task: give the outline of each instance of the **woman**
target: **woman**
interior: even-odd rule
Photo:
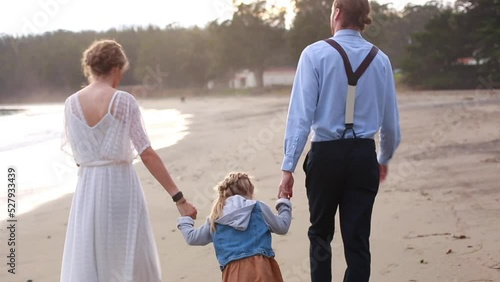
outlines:
[[[184,199],[156,152],[151,148],[149,139],[144,129],[139,108],[133,96],[116,88],[129,64],[123,49],[117,42],[110,40],[96,41],[83,53],[82,64],[85,75],[89,80],[90,84],[67,99],[65,105],[66,138],[80,171],[76,190],[73,199],[68,225],[62,265],[61,282],[95,282],[130,281],[153,282],[161,281],[160,263],[154,240],[141,184],[132,164],[136,152],[147,168],[173,199],[182,215],[196,217],[197,210]]]

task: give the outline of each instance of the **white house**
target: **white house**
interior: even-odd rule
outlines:
[[[463,58],[458,58],[455,63],[455,64],[462,65],[482,65],[488,62],[488,59],[484,59],[477,60],[476,58],[472,57],[461,57]]]
[[[296,68],[290,67],[277,67],[275,68],[270,68],[265,70],[263,77],[263,83],[265,87],[278,86],[289,86],[293,85],[293,83],[296,71]]]
[[[263,76],[263,81],[264,87],[281,86],[289,86],[293,85],[296,69],[291,67],[277,67],[275,68],[269,68],[264,71]],[[247,69],[236,73],[233,78],[229,82],[229,87],[232,88],[239,89],[252,88],[257,86],[256,78],[254,73]]]
[[[246,69],[236,73],[233,78],[229,81],[229,88],[242,89],[256,87],[257,83],[256,82],[255,74],[249,70],[247,69]]]

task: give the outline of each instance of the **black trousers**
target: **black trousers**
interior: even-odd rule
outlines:
[[[370,139],[353,138],[322,142],[313,142],[303,166],[306,176],[306,183],[311,225],[308,231],[308,235],[310,242],[310,256],[311,282],[332,281],[332,256],[331,243],[334,233],[334,219],[338,207],[339,211],[341,232],[344,246],[344,253],[347,265],[343,282],[369,282],[371,260],[369,242],[372,209],[379,185],[379,166],[376,156],[375,142]]]

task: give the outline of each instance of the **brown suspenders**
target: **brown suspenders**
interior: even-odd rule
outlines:
[[[332,38],[324,40],[329,44],[338,51],[341,56],[343,61],[346,74],[348,81],[348,92],[346,101],[345,122],[345,129],[343,133],[341,138],[343,139],[347,130],[352,130],[355,138],[357,138],[353,128],[354,124],[354,111],[356,88],[358,81],[363,74],[376,56],[378,52],[378,47],[373,46],[369,53],[360,65],[356,71],[353,71],[349,60],[347,54],[343,48],[335,40],[331,39]]]

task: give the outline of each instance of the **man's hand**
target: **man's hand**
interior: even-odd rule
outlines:
[[[388,165],[379,164],[380,176],[380,182],[386,181],[385,180],[388,174]]]
[[[294,180],[292,172],[284,171],[283,170],[282,179],[279,187],[278,198],[291,198],[293,195],[293,190]]]
[[[177,202],[177,207],[179,212],[181,215],[182,216],[190,216],[191,218],[196,219],[197,215],[197,211],[195,207],[185,199],[181,199],[178,204]]]

